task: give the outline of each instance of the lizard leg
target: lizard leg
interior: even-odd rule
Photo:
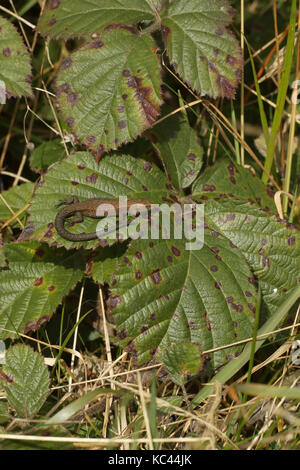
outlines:
[[[78,211],[74,213],[74,217],[73,217],[65,223],[67,223],[67,225],[72,226],[83,221],[84,218],[81,212],[79,211]]]
[[[79,201],[77,197],[78,196],[72,196],[68,199],[65,199],[58,202],[56,206],[57,207],[61,206],[62,205],[70,205],[76,203],[80,202]]]

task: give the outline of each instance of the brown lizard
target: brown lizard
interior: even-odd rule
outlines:
[[[98,238],[97,232],[87,233],[80,233],[76,234],[70,232],[65,229],[65,220],[74,215],[76,216],[72,219],[72,223],[78,223],[82,222],[84,216],[98,218],[97,209],[101,204],[110,204],[115,208],[117,217],[119,214],[120,204],[118,199],[102,198],[93,198],[80,202],[76,196],[72,196],[71,198],[60,202],[57,206],[66,204],[66,207],[62,208],[55,218],[55,227],[59,235],[67,240],[77,242],[93,240]],[[150,207],[152,203],[146,199],[133,199],[131,200],[127,200],[127,209],[135,204],[143,204],[146,208]]]

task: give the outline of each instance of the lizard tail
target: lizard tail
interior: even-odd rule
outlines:
[[[88,233],[72,233],[65,229],[65,222],[66,218],[62,216],[62,212],[65,210],[63,208],[62,211],[58,213],[55,219],[55,227],[58,234],[63,238],[73,242],[86,241],[93,240],[98,238],[96,232]],[[67,209],[69,208],[64,208]]]

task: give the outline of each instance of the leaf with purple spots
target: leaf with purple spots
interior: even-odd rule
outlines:
[[[248,279],[253,277],[247,262],[239,250],[232,248],[229,241],[219,233],[218,238],[208,227],[205,231],[205,243],[201,250],[187,251],[185,244],[186,240],[136,240],[132,242],[120,266],[115,273],[111,285],[111,300],[109,307],[118,327],[120,344],[133,352],[139,364],[154,360],[164,362],[166,351],[182,343],[190,343],[203,351],[233,343],[251,336],[254,318],[253,307],[257,301],[257,292],[254,284],[250,285]],[[207,359],[210,367],[215,368],[226,362],[228,357],[237,354],[241,350],[238,346],[218,351]],[[197,357],[201,364],[202,358]]]
[[[68,58],[68,62],[63,62],[56,81],[55,88],[58,106],[63,117],[70,125],[72,132],[80,142],[92,151],[95,156],[99,156],[112,149],[117,149],[122,143],[131,142],[144,131],[152,126],[160,112],[160,107],[162,103],[161,90],[161,73],[154,40],[150,37],[145,35],[139,35],[137,30],[129,30],[120,26],[120,28],[109,29],[101,35],[101,44],[96,40],[86,44]]]
[[[111,155],[103,157],[98,164],[89,152],[78,152],[59,162],[55,163],[47,173],[42,184],[37,186],[29,211],[30,216],[24,231],[20,238],[22,241],[29,240],[36,240],[46,242],[51,245],[63,245],[67,248],[78,248],[83,245],[86,249],[105,245],[97,239],[87,242],[75,243],[61,238],[56,232],[54,225],[55,218],[60,209],[57,205],[60,201],[76,196],[81,201],[92,198],[107,198],[116,199],[120,196],[126,196],[130,199],[148,199],[158,204],[164,202],[163,199],[167,199],[170,191],[167,187],[168,179],[156,166],[144,161],[125,155]],[[85,217],[83,221],[72,225],[66,226],[71,233],[86,233],[95,232],[100,219]],[[109,243],[116,243],[116,239]]]
[[[177,114],[163,121],[151,131],[152,141],[153,146],[158,153],[164,165],[172,183],[177,189],[184,189],[191,185],[198,175],[203,163],[203,150],[196,132],[189,124],[185,116]]]
[[[216,198],[220,199],[234,198],[239,200],[246,201],[252,206],[257,206],[267,212],[276,214],[276,207],[274,201],[274,196],[267,186],[250,170],[228,160],[222,160],[206,170],[197,180],[193,186],[193,197],[200,200],[210,198]]]
[[[30,56],[19,34],[11,23],[6,19],[0,16],[0,103],[5,102],[5,99],[12,96],[19,97],[32,95],[31,84],[31,71]]]
[[[44,323],[49,321],[64,296],[68,294],[83,276],[85,266],[82,254],[77,252],[66,253],[63,249],[52,250],[45,244],[40,244],[36,242],[14,243],[3,245],[9,269],[0,272],[0,282],[1,286],[0,297],[0,339],[13,338],[19,333],[35,331]]]
[[[272,313],[278,308],[289,291],[298,285],[300,278],[300,228],[276,217],[244,201],[221,200],[217,201],[210,200],[205,203],[206,220],[209,225],[227,238],[235,249],[239,249],[247,261],[254,275],[260,284],[263,298],[269,312]],[[250,294],[247,289],[246,296],[250,298]],[[250,278],[249,286],[254,281]],[[254,306],[251,298],[250,304]]]
[[[228,29],[228,25],[232,22],[233,10],[229,5],[227,0],[188,0],[177,0],[170,3],[169,7],[162,17],[162,33],[168,56],[177,74],[186,82],[188,86],[202,95],[208,95],[214,98],[220,97],[234,98],[236,90],[241,78],[242,60],[238,41]]]
[[[240,347],[227,348],[206,356],[205,351],[230,344],[251,336],[254,318],[258,303],[257,286],[260,285],[265,312],[269,316],[282,303],[283,299],[300,281],[300,229],[273,216],[259,207],[243,200],[218,198],[218,200],[211,199],[205,202],[205,235],[203,248],[198,251],[186,251],[184,240],[134,240],[114,276],[114,282],[111,286],[112,299],[119,299],[111,304],[111,310],[121,334],[120,344],[131,352],[139,364],[154,360],[164,362],[167,351],[183,342],[189,342],[198,345],[203,353],[204,367],[215,369],[237,355]],[[178,380],[178,367],[168,371],[174,380]]]
[[[71,37],[85,35],[90,35],[93,33],[99,32],[110,25],[134,25],[144,20],[148,21],[154,19],[154,12],[149,1],[145,0],[113,0],[87,0],[83,2],[82,0],[48,0],[44,11],[39,21],[38,28],[41,33],[53,37]]]

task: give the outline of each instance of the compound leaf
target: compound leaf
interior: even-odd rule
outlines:
[[[248,170],[223,162],[215,168],[207,171],[205,176],[200,177],[194,187],[195,193],[192,197],[196,200],[205,200],[205,219],[204,244],[200,250],[188,251],[185,246],[184,239],[136,240],[132,242],[127,253],[113,277],[111,284],[110,308],[117,324],[120,344],[132,352],[139,363],[161,360],[173,379],[178,382],[184,378],[183,371],[188,365],[180,367],[173,364],[169,351],[177,351],[177,344],[194,343],[203,351],[224,346],[251,336],[254,317],[258,303],[257,286],[260,285],[266,314],[270,315],[300,280],[300,232],[296,227],[271,215],[272,200],[263,184]],[[241,348],[232,346],[202,357],[215,369],[240,352]],[[224,180],[219,180],[220,175],[224,175]],[[254,199],[248,200],[249,193]]]
[[[206,184],[202,175],[195,183],[192,198],[199,203],[205,201],[204,243],[202,249],[188,249],[186,234],[179,238],[173,234],[171,216],[171,236],[132,240],[128,248],[118,253],[118,264],[110,261],[108,252],[95,259],[96,263],[90,270],[96,281],[105,282],[112,275],[109,307],[116,321],[120,345],[131,351],[139,363],[151,361],[166,361],[165,366],[172,378],[178,383],[205,365],[214,369],[241,352],[242,346],[226,346],[251,336],[258,299],[257,286],[261,285],[262,299],[267,309],[267,314],[271,314],[284,296],[300,281],[300,237],[297,228],[271,215],[272,199],[260,181],[248,171],[224,162],[214,168],[216,173],[209,169],[206,174]],[[69,195],[77,195],[80,200],[95,197],[117,198],[121,194],[131,199],[145,198],[156,204],[166,203],[170,207],[174,202],[185,203],[185,198],[172,189],[167,177],[151,163],[120,155],[106,156],[97,164],[87,152],[79,152],[54,165],[47,173],[44,183],[37,190],[30,210],[31,214],[28,227],[34,228],[31,236],[72,247],[75,244],[61,239],[48,224],[56,215],[55,203]],[[173,358],[178,356],[182,344],[190,343],[197,346],[197,364],[190,366],[190,347],[185,353],[187,359],[175,367]],[[75,233],[94,232],[97,221],[85,217],[84,221],[69,229]],[[91,241],[85,246],[92,247],[100,243]],[[102,271],[98,263],[102,258],[105,263]],[[215,348],[221,348],[213,353],[205,352]],[[224,179],[218,183],[221,174]]]
[[[206,229],[203,248],[199,250],[186,250],[186,240],[137,240],[133,241],[113,279],[109,304],[118,327],[118,333],[121,345],[126,346],[134,353],[140,364],[154,359],[164,361],[164,353],[171,345],[183,342],[196,343],[203,351],[235,342],[251,335],[253,319],[257,298],[257,294],[250,268],[239,250],[233,249],[226,238],[212,230]],[[241,350],[237,347],[231,347],[207,356],[213,368],[218,367]]]

